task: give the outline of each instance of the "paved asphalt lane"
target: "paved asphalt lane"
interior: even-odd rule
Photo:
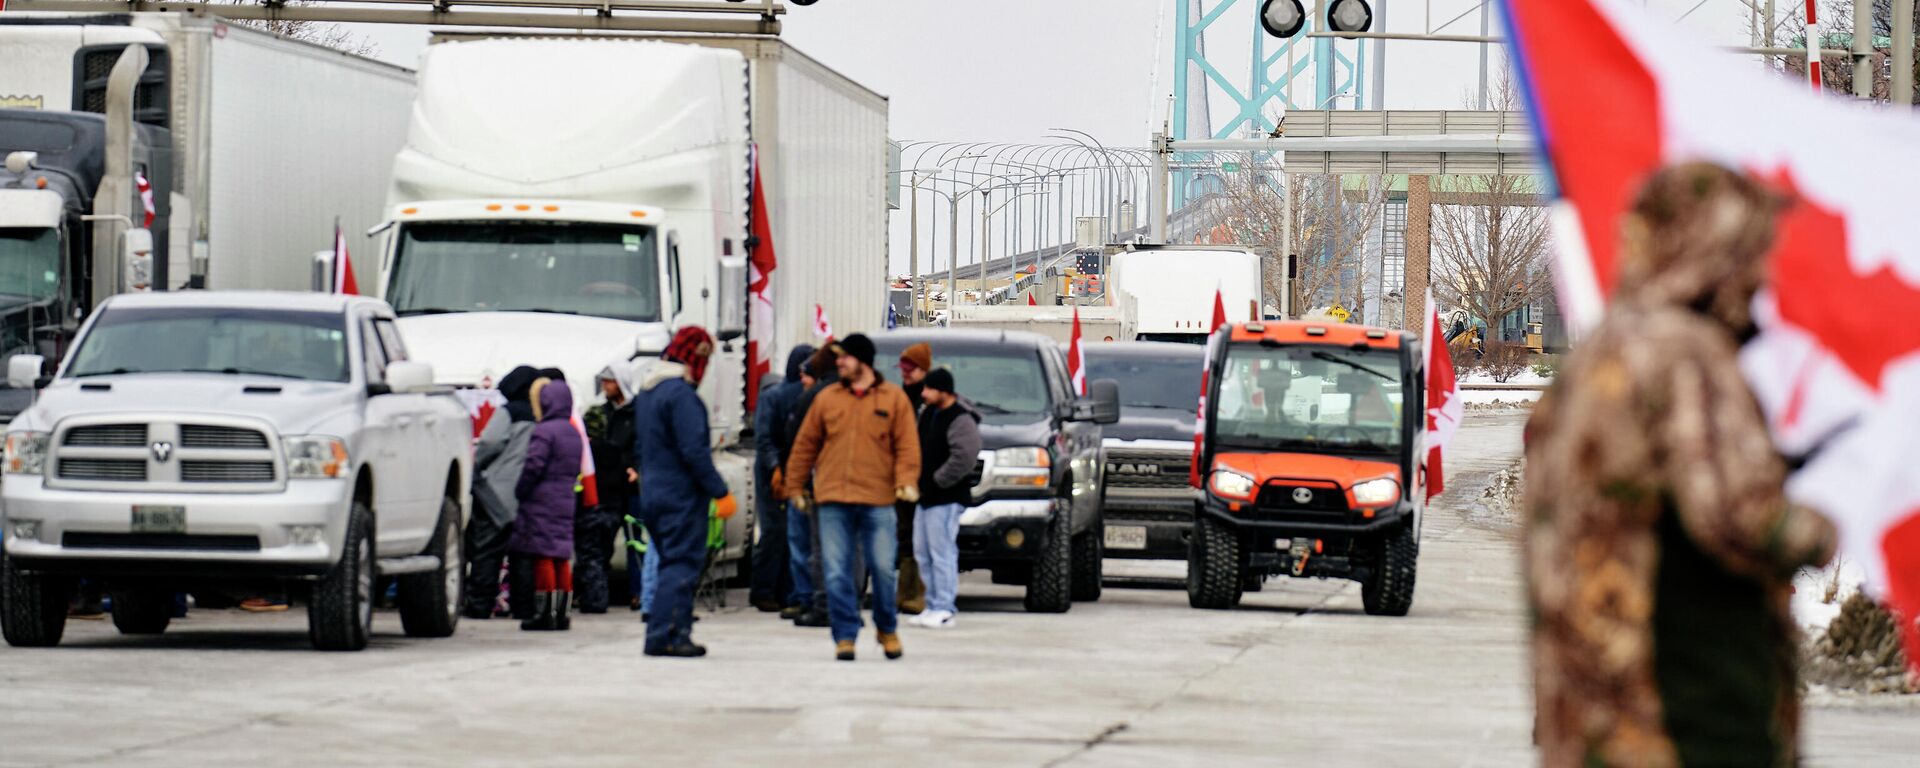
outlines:
[[[1451,489],[1427,520],[1416,601],[1410,617],[1363,616],[1356,584],[1276,580],[1232,612],[1191,611],[1178,589],[1110,589],[1098,604],[1077,604],[1067,616],[1026,615],[1017,590],[970,577],[963,586],[959,627],[945,632],[905,629],[906,659],[888,663],[866,633],[857,664],[834,663],[825,630],[803,630],[739,607],[706,616],[695,632],[714,654],[697,662],[642,657],[642,630],[631,613],[578,617],[569,634],[525,634],[511,621],[464,622],[455,639],[406,640],[390,612],[377,616],[375,644],[360,654],[324,654],[308,650],[302,612],[268,615],[203,610],[156,638],[121,638],[107,622],[72,622],[60,649],[0,649],[0,766],[69,765],[851,766],[1128,766],[1318,764],[1381,766],[1525,765],[1534,761],[1515,532],[1469,512],[1488,476],[1518,455],[1520,416],[1470,414],[1448,468]],[[1920,708],[1845,701],[1810,711],[1808,749],[1815,765],[1902,765],[1920,753]],[[1179,576],[1182,566],[1109,562],[1115,573]]]

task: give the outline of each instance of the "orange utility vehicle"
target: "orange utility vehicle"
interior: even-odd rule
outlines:
[[[1423,357],[1417,336],[1401,331],[1346,324],[1271,321],[1241,323],[1220,328],[1211,351],[1204,418],[1193,478],[1201,488],[1189,550],[1188,592],[1192,607],[1228,609],[1270,576],[1350,578],[1361,582],[1365,612],[1376,615],[1405,615],[1412,602],[1425,485],[1420,462],[1424,405]]]

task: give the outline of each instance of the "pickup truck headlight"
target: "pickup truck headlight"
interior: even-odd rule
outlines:
[[[28,431],[7,432],[5,443],[5,454],[4,469],[7,474],[39,474],[43,472],[47,455],[50,435],[46,432]]]
[[[1378,478],[1358,483],[1351,488],[1356,505],[1364,507],[1374,507],[1392,504],[1399,499],[1399,484],[1391,478]]]
[[[319,436],[285,437],[283,447],[287,462],[287,474],[290,479],[321,479],[341,477],[349,467],[349,456],[344,442],[336,438]]]
[[[1031,489],[1049,487],[1051,480],[1051,457],[1043,447],[1011,447],[996,450],[989,482],[990,487]]]
[[[1209,487],[1214,494],[1223,498],[1246,501],[1253,498],[1257,485],[1253,477],[1236,471],[1225,469],[1217,469],[1209,476]]]

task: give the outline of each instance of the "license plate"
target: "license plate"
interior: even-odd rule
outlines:
[[[181,534],[186,532],[186,511],[184,506],[172,505],[134,505],[132,509],[131,522],[132,533],[154,533]]]
[[[1105,528],[1104,541],[1105,547],[1111,549],[1134,550],[1144,550],[1147,545],[1147,529],[1142,526],[1114,526],[1110,525]]]

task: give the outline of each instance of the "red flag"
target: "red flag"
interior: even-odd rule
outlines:
[[[134,176],[137,190],[141,199],[144,211],[144,215],[142,227],[151,227],[155,221],[156,213],[153,190],[149,181],[143,172],[136,171]]]
[[[1027,297],[1027,304],[1030,306],[1036,306],[1037,302],[1032,294],[1028,292]]]
[[[1920,539],[1920,474],[1911,470],[1911,456],[1920,455],[1920,399],[1920,241],[1911,236],[1911,198],[1905,182],[1920,173],[1920,121],[1907,111],[1878,110],[1813,93],[1806,85],[1768,72],[1746,59],[1712,50],[1626,0],[1504,0],[1530,117],[1556,186],[1556,274],[1563,309],[1576,327],[1596,319],[1614,280],[1619,223],[1644,177],[1663,165],[1690,160],[1711,160],[1767,180],[1794,201],[1778,220],[1770,283],[1755,300],[1759,333],[1741,350],[1741,363],[1783,454],[1806,458],[1788,481],[1788,496],[1826,514],[1840,529],[1840,556],[1864,566],[1869,590],[1886,595],[1901,615],[1909,659],[1920,666]]]
[[[749,285],[750,301],[747,349],[746,409],[755,410],[763,376],[770,375],[775,331],[775,318],[771,277],[777,265],[769,213],[766,205],[756,146],[752,156],[752,187],[750,195],[751,218],[750,222],[752,242],[749,258]]]
[[[359,294],[344,233],[337,220],[336,227],[334,249],[334,261],[335,293],[354,295]]]
[[[1213,306],[1212,315],[1203,366],[1192,452],[1189,482],[1193,488],[1202,488],[1203,469],[1200,465],[1204,438],[1211,363],[1218,339],[1218,331],[1228,323],[1221,290],[1217,286]]]
[[[1427,299],[1430,317],[1424,347],[1424,363],[1426,370],[1425,440],[1428,453],[1424,465],[1424,480],[1427,498],[1431,499],[1444,491],[1443,453],[1463,417],[1464,408],[1450,355],[1435,302],[1430,290]]]
[[[815,336],[825,341],[830,341],[835,338],[824,307],[816,303],[814,312],[813,331]]]
[[[1067,362],[1069,377],[1076,395],[1085,396],[1087,391],[1084,353],[1078,305],[1074,305],[1073,318]]]

